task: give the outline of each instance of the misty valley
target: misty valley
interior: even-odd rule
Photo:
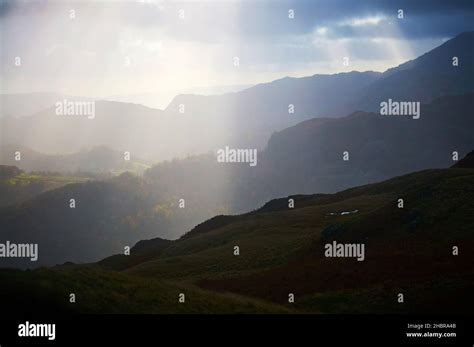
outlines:
[[[111,93],[89,97],[43,92],[1,94],[0,203],[0,306],[13,317],[24,309],[63,314],[92,313],[174,314],[205,313],[323,314],[372,313],[467,313],[472,311],[474,226],[474,146],[472,106],[474,94],[474,31],[465,31],[439,42],[428,41],[429,49],[401,64],[401,59],[378,72],[357,68],[324,74],[304,74],[272,80],[249,69],[261,82],[223,93],[175,93],[163,109],[131,101],[142,98]],[[204,75],[212,71],[181,59],[189,54],[168,57],[162,50],[174,45],[174,41],[157,44],[122,39],[121,50],[144,49],[161,63],[178,60],[187,71],[189,65]],[[138,74],[142,60],[132,54],[122,73]],[[383,19],[372,18],[350,22],[350,27],[375,26]],[[329,28],[313,29],[312,45],[323,44],[319,36],[332,34]],[[242,73],[249,58],[232,59],[233,74]],[[101,58],[85,48],[81,60]],[[185,75],[175,71],[175,80],[187,80]],[[58,44],[50,52],[66,49]],[[106,68],[96,76],[106,76]]]

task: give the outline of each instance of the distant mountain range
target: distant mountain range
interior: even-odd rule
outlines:
[[[300,78],[285,78],[268,83],[260,84],[237,93],[213,96],[178,95],[165,111],[177,114],[179,105],[185,105],[187,112],[195,119],[211,115],[216,118],[228,118],[228,126],[232,126],[238,138],[255,129],[271,134],[274,130],[280,130],[303,120],[319,117],[340,117],[356,111],[379,112],[380,102],[389,99],[404,101],[416,101],[427,103],[441,96],[462,94],[474,91],[474,82],[471,77],[474,72],[474,32],[465,32],[446,42],[440,46],[417,58],[382,73],[372,72],[353,72],[330,75],[317,75]],[[288,113],[289,105],[294,105],[294,114]],[[453,67],[453,57],[458,58],[458,65]],[[246,139],[240,142],[245,144]]]
[[[176,95],[176,91],[170,90],[165,88],[165,90],[155,92],[113,95],[108,96],[103,98],[103,100],[139,104],[153,108],[164,109]],[[228,86],[216,86],[204,87],[190,88],[186,91],[181,91],[181,93],[186,93],[202,95],[215,95],[236,92],[251,87],[251,85],[230,85]]]
[[[281,130],[305,120],[317,117],[341,117],[356,111],[379,111],[380,103],[389,99],[427,103],[441,96],[462,94],[474,91],[473,72],[474,32],[465,32],[420,57],[384,72],[353,72],[330,75],[317,75],[301,78],[286,78],[254,86],[238,92],[215,96],[177,95],[164,111],[144,107],[140,105],[106,101],[96,101],[96,118],[56,116],[54,106],[30,116],[18,118],[13,117],[16,108],[9,106],[2,111],[10,117],[2,117],[3,145],[12,144],[25,146],[37,151],[51,153],[60,148],[66,152],[76,152],[82,148],[103,145],[119,151],[127,150],[144,159],[157,161],[212,151],[227,145],[238,147],[262,149],[273,132]],[[22,97],[18,112],[23,115],[26,111],[21,105],[37,105],[39,101],[30,102]],[[458,58],[458,65],[453,67],[453,57]],[[30,106],[31,111],[39,106]]]

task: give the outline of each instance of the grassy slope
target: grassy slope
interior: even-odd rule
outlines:
[[[1,181],[1,184],[6,184],[18,187],[22,187],[33,184],[37,184],[43,186],[44,191],[58,188],[67,184],[77,183],[81,183],[90,180],[90,178],[84,177],[71,176],[63,175],[48,175],[32,174],[23,172],[18,175]]]
[[[108,271],[92,266],[85,265],[81,266],[70,265],[54,269],[40,269],[26,273],[16,270],[2,270],[2,281],[5,285],[0,288],[3,312],[11,312],[18,315],[24,312],[43,313],[152,313],[198,313],[233,312],[239,313],[274,312],[286,313],[291,311],[285,308],[250,298],[244,298],[234,294],[221,294],[211,293],[195,286],[151,279],[132,277],[116,272]],[[178,304],[178,297],[181,292],[186,294],[186,304]],[[76,293],[76,304],[69,303],[69,293]]]
[[[372,210],[356,215],[340,217],[329,217],[322,235],[323,240],[313,242],[313,251],[309,252],[301,259],[295,259],[284,266],[248,276],[218,280],[200,281],[201,285],[210,289],[236,292],[245,295],[261,297],[284,305],[288,292],[295,293],[299,299],[295,305],[300,310],[327,312],[401,312],[405,311],[432,312],[469,311],[474,305],[473,300],[467,293],[474,288],[474,272],[472,268],[474,244],[472,234],[474,222],[474,205],[472,201],[474,190],[474,173],[473,169],[464,171],[451,169],[447,170],[432,170],[401,177],[381,183],[349,190],[333,196],[328,200],[348,199],[360,194],[364,196],[392,192],[383,203],[374,205]],[[329,259],[322,256],[324,243],[334,240],[341,242],[364,242],[366,246],[366,261],[359,263],[352,259]],[[394,299],[399,292],[404,292],[408,299],[406,305],[398,305]],[[458,245],[463,250],[457,258],[451,255],[451,245]],[[402,210],[396,208],[396,197],[404,197],[406,207]],[[304,207],[308,212],[307,219],[315,216],[313,207]],[[355,203],[352,208],[361,206]]]
[[[22,282],[35,288],[35,294],[61,300],[61,308],[69,291],[75,291],[80,299],[73,309],[83,312],[177,313],[184,312],[329,312],[455,312],[472,310],[474,300],[466,294],[474,289],[473,253],[474,245],[472,230],[474,223],[474,169],[426,170],[383,182],[355,188],[333,195],[295,196],[295,209],[287,209],[285,199],[271,201],[259,211],[231,218],[230,222],[201,228],[201,232],[159,246],[155,251],[147,249],[145,253],[137,252],[128,257],[119,255],[106,259],[98,265],[67,266],[29,272],[1,271],[2,283],[5,279],[10,291],[15,292]],[[354,259],[330,259],[324,257],[324,243],[333,241],[364,242],[366,246],[366,261],[358,262]],[[343,216],[328,216],[329,212],[359,209],[359,214]],[[177,303],[177,295],[181,290],[189,296],[184,306]],[[395,301],[398,292],[405,293],[406,303],[401,305]],[[397,209],[395,200],[400,197],[405,198],[405,209]],[[290,306],[286,301],[289,292],[296,294],[296,303]],[[452,245],[460,246],[460,256],[451,255]],[[240,256],[233,256],[234,245],[240,246]]]
[[[61,187],[68,184],[85,182],[91,179],[84,177],[59,175],[48,175],[32,174],[24,172],[21,172],[13,176],[5,177],[0,177],[0,190],[1,194],[0,199],[0,206],[9,205],[25,201],[43,192]]]

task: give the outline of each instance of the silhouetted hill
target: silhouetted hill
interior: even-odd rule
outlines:
[[[149,260],[151,260],[159,256],[163,250],[167,248],[171,243],[172,241],[159,238],[155,238],[148,240],[142,240],[138,242],[132,247],[130,251],[130,255],[124,257],[121,255],[117,255],[106,258],[98,262],[99,265],[105,268],[116,270],[121,270],[125,269],[131,265],[129,264],[139,264]]]
[[[470,114],[473,104],[473,93],[460,96],[449,96],[437,99],[430,104],[421,104],[421,118],[416,120],[410,117],[388,116],[373,113],[357,112],[347,117],[335,119],[315,119],[306,121],[277,133],[272,136],[253,174],[254,179],[249,180],[249,192],[256,190],[267,199],[297,193],[307,194],[315,191],[330,193],[353,186],[379,181],[390,177],[428,168],[441,168],[453,165],[452,152],[457,150],[461,157],[474,147],[474,138],[469,130],[474,126],[474,120]],[[346,150],[349,156],[347,161],[343,160],[343,154]]]
[[[458,168],[474,168],[474,151],[471,151],[461,160],[455,164],[454,163],[453,167]]]
[[[358,102],[351,107],[358,110],[375,111],[380,110],[380,102],[390,99],[404,101],[418,101],[427,103],[441,96],[462,94],[474,91],[474,82],[472,78],[474,74],[474,32],[465,32],[448,41],[436,48],[415,59],[388,70],[377,80],[362,90]],[[453,57],[458,58],[458,65],[453,67]]]

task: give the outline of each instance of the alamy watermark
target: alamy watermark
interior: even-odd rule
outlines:
[[[420,102],[412,101],[393,101],[392,99],[388,99],[388,101],[384,101],[380,103],[380,115],[391,115],[410,116],[414,119],[420,119]]]
[[[250,166],[253,167],[257,165],[257,149],[233,149],[227,146],[223,149],[217,149],[217,161],[221,163],[249,163]]]
[[[31,261],[38,261],[38,244],[34,243],[30,244],[18,243],[11,243],[9,240],[4,243],[0,243],[0,258],[30,258]]]
[[[87,116],[88,119],[95,119],[95,101],[73,101],[64,99],[55,103],[56,110],[55,111],[56,115],[79,116]]]
[[[331,243],[327,243],[325,246],[325,257],[350,257],[357,258],[357,261],[365,261],[365,244],[359,243],[337,243],[335,240]]]
[[[50,340],[55,340],[56,333],[55,335],[56,328],[55,324],[43,324],[31,323],[27,320],[24,324],[19,324],[18,329],[18,337],[46,337]]]

